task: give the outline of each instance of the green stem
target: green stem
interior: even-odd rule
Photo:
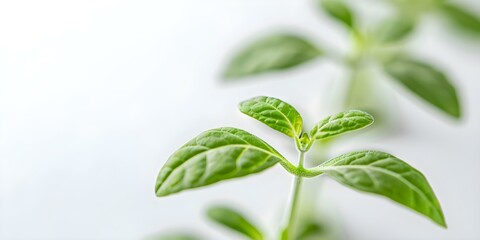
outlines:
[[[295,230],[296,226],[295,225],[297,214],[298,205],[301,188],[303,177],[301,176],[296,175],[294,184],[293,188],[293,192],[290,210],[289,218],[287,228],[287,240],[293,240],[295,236]],[[305,151],[300,151],[298,167],[297,168],[299,169],[303,169]]]

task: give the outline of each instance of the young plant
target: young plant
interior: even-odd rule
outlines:
[[[312,168],[306,168],[304,164],[307,153],[312,145],[317,141],[333,138],[339,135],[366,127],[373,123],[373,117],[363,111],[353,110],[343,112],[327,117],[319,122],[308,132],[303,129],[302,117],[296,109],[282,100],[270,97],[261,96],[249,99],[240,103],[239,108],[241,112],[290,137],[300,154],[296,166],[266,142],[252,134],[237,128],[225,127],[205,131],[184,145],[174,153],[170,157],[160,171],[156,183],[155,191],[158,198],[185,190],[202,187],[229,179],[238,178],[263,171],[277,164],[281,165],[287,172],[295,177],[287,223],[281,234],[281,239],[291,240],[298,239],[299,233],[296,229],[301,227],[296,225],[298,201],[303,179],[325,175],[348,187],[361,191],[384,196],[425,216],[441,226],[446,227],[444,217],[439,203],[431,187],[421,172],[391,154],[371,150],[351,152],[338,156]],[[265,239],[265,235],[238,212],[225,207],[216,207],[207,212],[210,218],[252,239]]]

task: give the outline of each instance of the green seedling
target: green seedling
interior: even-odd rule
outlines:
[[[242,177],[261,172],[276,165],[283,167],[287,172],[295,177],[290,208],[286,225],[279,227],[281,232],[277,238],[287,240],[299,239],[300,227],[296,225],[299,194],[302,188],[302,181],[306,178],[329,177],[346,186],[362,192],[373,193],[390,199],[425,216],[441,226],[446,227],[444,216],[439,203],[432,189],[423,174],[405,162],[388,153],[371,150],[351,152],[333,158],[315,167],[307,168],[304,165],[307,153],[314,142],[334,138],[345,133],[364,128],[372,124],[374,120],[372,116],[365,112],[356,110],[345,111],[328,117],[319,122],[309,131],[304,130],[302,117],[296,109],[282,100],[270,97],[261,96],[249,99],[240,103],[239,108],[241,112],[259,121],[291,138],[299,154],[298,162],[295,164],[287,159],[278,151],[257,136],[238,128],[226,127],[209,130],[202,133],[188,142],[171,155],[160,171],[156,182],[155,191],[158,198],[186,190],[207,186],[224,180]],[[235,231],[243,234],[250,239],[267,239],[265,234],[240,213],[226,207],[216,207],[208,211],[209,218]]]

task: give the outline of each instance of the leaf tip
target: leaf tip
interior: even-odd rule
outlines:
[[[160,190],[161,184],[160,184],[157,182],[155,186],[155,195],[158,197],[162,197],[166,195],[164,194],[163,191]]]
[[[439,215],[438,218],[433,219],[432,217],[432,220],[440,226],[445,229],[448,229],[448,225],[447,224],[442,210],[440,206],[439,204],[437,210]]]
[[[169,195],[169,193],[165,191],[166,190],[161,188],[163,183],[164,183],[164,177],[162,176],[162,172],[160,172],[157,178],[157,180],[155,186],[155,195],[158,197],[163,197]]]
[[[449,111],[448,114],[454,118],[456,120],[458,120],[462,118],[462,112],[460,106],[458,105],[453,111]]]
[[[367,117],[368,125],[367,123],[366,127],[369,126],[375,122],[375,120],[373,116],[373,115],[370,114],[366,112],[363,112],[363,114],[365,114],[366,119]]]
[[[360,110],[351,110],[350,112],[362,117],[362,118],[365,122],[363,124],[359,129],[365,128],[371,125],[375,122],[373,115],[372,115],[367,112]]]
[[[238,103],[238,109],[243,113],[248,115],[246,107],[253,101],[257,100],[261,98],[268,98],[264,96],[256,96],[242,101]]]
[[[444,220],[442,223],[439,223],[440,226],[445,229],[448,229],[448,226]]]

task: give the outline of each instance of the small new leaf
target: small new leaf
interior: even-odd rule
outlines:
[[[442,72],[425,63],[409,59],[401,58],[396,58],[385,64],[385,70],[391,77],[403,85],[422,99],[455,118],[460,118],[461,114],[460,106],[455,87],[453,85]]]
[[[332,17],[341,22],[350,28],[354,28],[355,22],[354,17],[352,12],[346,4],[341,0],[320,0],[320,4],[324,11]]]
[[[233,209],[227,207],[221,206],[216,206],[208,209],[207,214],[209,219],[226,227],[244,235],[248,237],[253,240],[263,240],[264,238],[262,234],[257,227],[252,224],[249,220],[237,211]]]
[[[460,28],[476,34],[480,34],[480,18],[478,14],[472,13],[465,9],[461,7],[451,3],[445,3],[442,8],[443,12],[447,18],[451,22],[456,26]]]
[[[241,112],[249,116],[286,135],[293,138],[298,138],[302,131],[303,122],[301,116],[296,109],[287,103],[279,99],[271,97],[259,96],[244,101],[240,103],[239,108]]]
[[[344,133],[360,129],[368,126],[374,122],[373,117],[369,114],[365,112],[357,110],[352,110],[348,111],[342,112],[328,117],[316,124],[311,130],[310,134],[314,139],[321,140],[336,136]]]
[[[383,44],[389,44],[397,42],[405,38],[412,32],[414,28],[414,24],[411,19],[404,17],[398,17],[393,19],[383,22],[376,31],[374,36],[377,40],[379,42]]]
[[[167,161],[160,171],[157,179],[155,191],[157,196],[164,196],[184,190],[206,186],[223,180],[241,177],[262,171],[272,166],[280,161],[284,161],[288,162],[284,157],[261,139],[245,131],[234,128],[219,128],[207,131],[201,134],[187,143],[174,153]]]
[[[342,155],[328,161],[320,165],[318,169],[339,182],[356,190],[372,193],[384,196],[409,208],[429,218],[441,226],[446,227],[446,225],[440,205],[435,195],[428,182],[422,173],[401,160],[389,154],[376,151],[363,151],[359,152],[354,152]]]
[[[228,65],[224,75],[225,79],[239,78],[263,73],[291,68],[300,65],[318,57],[323,53],[320,50],[307,40],[299,36],[288,34],[278,34],[280,35],[269,36],[261,39],[253,43],[235,55]]]

